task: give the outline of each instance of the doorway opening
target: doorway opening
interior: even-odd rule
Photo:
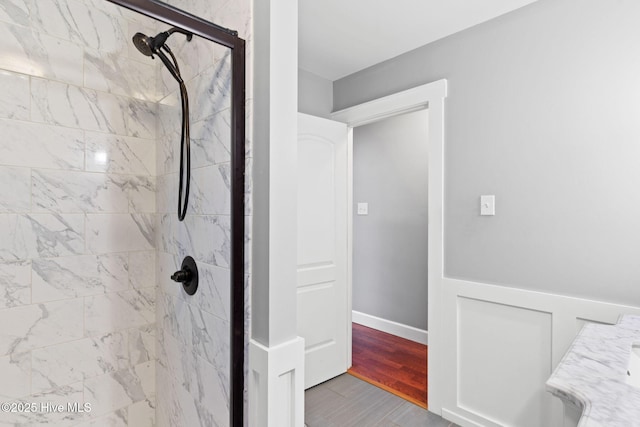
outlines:
[[[352,361],[349,373],[422,407],[427,408],[427,323],[428,271],[428,109],[397,115],[353,128],[350,167],[352,179],[352,206],[353,212],[351,232],[352,250],[351,288],[352,292]]]
[[[307,392],[306,410],[314,413],[311,396],[317,396],[321,404],[319,410],[333,412],[327,405],[327,393],[339,400],[350,393],[341,389],[345,372],[352,366],[352,305],[353,241],[354,193],[350,166],[353,160],[353,138],[354,128],[406,113],[428,110],[428,199],[427,268],[428,298],[420,302],[427,313],[429,330],[428,397],[428,412],[410,403],[400,400],[430,416],[443,414],[442,400],[447,391],[447,382],[443,375],[442,309],[439,303],[443,297],[443,266],[444,122],[444,102],[447,92],[447,80],[440,80],[367,102],[333,113],[331,121],[299,113],[298,128],[298,305],[298,334],[305,339],[305,388]],[[367,402],[377,408],[380,402]],[[324,184],[320,192],[319,183]],[[324,357],[314,357],[322,353]],[[327,175],[321,180],[317,177]]]

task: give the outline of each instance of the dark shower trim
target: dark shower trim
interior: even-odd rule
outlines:
[[[231,30],[208,21],[180,9],[157,0],[105,0],[174,26],[178,27],[227,47],[231,49],[235,49],[240,41],[244,44],[244,40],[238,37],[237,31]]]
[[[245,345],[244,341],[245,329],[245,255],[244,251],[245,237],[245,203],[244,199],[245,183],[245,126],[246,72],[245,41],[237,36],[237,32],[225,28],[157,0],[105,0],[174,26],[179,27],[194,34],[232,49],[231,122],[231,138],[232,142],[231,157],[231,273],[231,358],[230,427],[244,427],[244,367]]]

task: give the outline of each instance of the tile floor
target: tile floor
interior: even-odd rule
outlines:
[[[456,425],[426,410],[381,389],[348,374],[344,374],[307,390],[305,394],[305,423],[307,427],[456,427]]]

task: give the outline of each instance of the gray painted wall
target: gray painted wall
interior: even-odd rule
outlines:
[[[358,202],[367,202],[369,206],[369,216],[354,215],[353,302],[354,310],[422,329],[427,330],[427,257],[428,173],[427,164],[428,112],[423,110],[355,128],[353,137],[354,147],[354,214]]]
[[[640,3],[635,0],[542,0],[521,9],[334,82],[334,106],[339,109],[445,77],[449,81],[449,96],[446,101],[445,218],[445,269],[447,276],[640,306],[640,82]],[[479,217],[479,195],[496,194],[496,217]]]
[[[298,69],[298,110],[299,112],[320,117],[329,118],[333,107],[333,82],[302,69]]]

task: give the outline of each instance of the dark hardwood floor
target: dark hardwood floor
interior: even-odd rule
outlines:
[[[427,408],[427,346],[367,327],[353,323],[353,341],[352,367],[348,373],[386,390],[422,407]]]

